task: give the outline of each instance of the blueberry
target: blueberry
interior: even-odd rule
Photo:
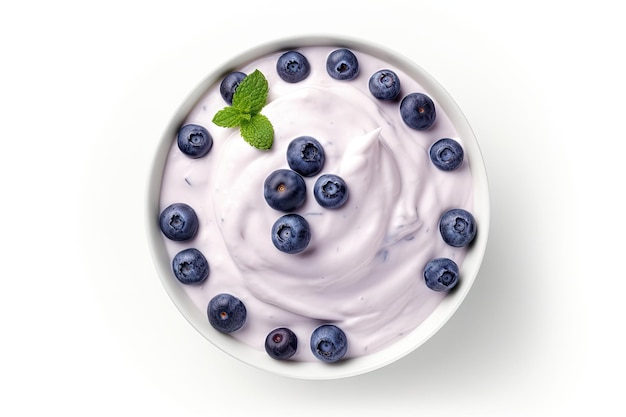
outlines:
[[[179,148],[183,153],[192,158],[195,159],[205,156],[211,149],[213,142],[212,136],[210,134],[207,129],[202,126],[194,124],[187,124],[180,129],[177,136],[177,143]]]
[[[304,180],[301,175],[291,170],[285,169],[280,169],[273,172],[265,179],[264,186],[264,197],[269,206],[276,210],[288,212],[293,211],[302,206],[306,199],[306,185]]]
[[[281,251],[290,254],[296,254],[302,252],[309,244],[311,236],[309,223],[301,216],[292,212],[292,214],[287,214],[279,218],[274,224],[271,231],[271,238],[275,247]]]
[[[246,73],[236,71],[228,74],[222,81],[220,85],[220,93],[223,99],[230,105],[232,105],[233,96],[237,88],[241,82],[246,76]]]
[[[350,80],[355,78],[359,72],[359,65],[358,60],[354,53],[347,49],[337,49],[330,53],[327,58],[326,67],[328,74],[333,78],[339,80]]]
[[[476,234],[476,223],[472,214],[465,210],[461,209],[451,209],[442,215],[439,222],[439,227],[443,240],[448,244],[455,247],[462,247],[468,245],[474,238]]]
[[[393,100],[399,95],[401,85],[399,78],[396,73],[388,69],[384,69],[378,71],[371,76],[368,84],[371,94],[375,97],[382,100]]]
[[[345,204],[349,195],[347,186],[344,180],[339,176],[332,174],[324,174],[317,179],[314,185],[314,196],[316,200],[322,207],[332,209],[339,208]]]
[[[311,336],[310,343],[310,347],[315,357],[325,362],[335,362],[341,359],[347,351],[348,343],[345,333],[341,329],[334,325],[326,324],[315,329]]]
[[[184,203],[173,203],[167,207],[160,213],[159,220],[160,228],[162,232],[168,239],[176,241],[183,241],[191,239],[195,236],[199,227],[199,222],[196,214],[192,207]]]
[[[198,250],[194,248],[189,248],[181,251],[174,256],[172,263],[172,268],[175,276],[182,284],[197,284],[202,282],[209,276],[209,266],[207,261],[203,254]]]
[[[304,176],[312,176],[317,174],[322,169],[325,158],[324,150],[319,142],[314,138],[307,136],[300,136],[291,141],[287,149],[287,161],[290,168],[295,171]]]
[[[443,291],[452,289],[457,284],[459,276],[459,270],[457,264],[449,258],[436,258],[429,261],[425,267],[423,275],[427,286],[434,291]]]
[[[403,121],[410,127],[417,130],[426,130],[432,126],[436,118],[436,112],[434,103],[431,98],[424,94],[420,93],[411,93],[403,98],[400,105],[400,111]]]
[[[245,324],[247,315],[246,307],[242,301],[233,295],[226,293],[220,293],[211,299],[208,305],[207,312],[209,322],[215,329],[223,333],[231,333],[237,331]]]
[[[265,342],[265,350],[272,358],[276,359],[285,360],[290,358],[297,352],[297,338],[294,332],[285,327],[272,330],[267,336]]]
[[[291,83],[296,83],[305,79],[310,74],[310,65],[306,57],[297,51],[287,51],[278,58],[276,68],[278,75],[285,81]]]
[[[430,158],[433,164],[438,168],[445,171],[449,171],[454,170],[462,164],[464,155],[464,151],[458,142],[449,138],[442,138],[434,143],[431,147],[429,151]]]

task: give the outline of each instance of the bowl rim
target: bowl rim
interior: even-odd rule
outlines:
[[[210,72],[186,97],[175,112],[160,138],[153,155],[148,180],[146,196],[146,226],[151,256],[158,275],[167,294],[179,311],[192,326],[213,345],[235,359],[254,367],[282,376],[300,379],[335,379],[355,376],[376,370],[407,356],[432,337],[454,314],[466,297],[478,274],[486,250],[490,223],[490,209],[489,188],[486,169],[478,141],[464,114],[446,90],[424,69],[403,54],[377,43],[340,35],[326,34],[310,34],[266,40],[236,55]],[[465,151],[472,173],[474,189],[474,205],[473,214],[478,224],[478,233],[460,268],[462,279],[457,286],[417,328],[390,346],[372,354],[331,364],[312,362],[276,361],[265,354],[211,328],[204,314],[191,302],[179,284],[172,279],[171,268],[168,257],[163,256],[165,247],[158,224],[160,189],[165,165],[172,138],[184,119],[207,89],[220,81],[228,72],[253,60],[274,52],[306,46],[332,46],[349,48],[371,54],[402,70],[415,79],[433,96],[450,119],[464,143]]]

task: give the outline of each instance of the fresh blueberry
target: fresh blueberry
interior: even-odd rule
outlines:
[[[291,83],[296,83],[305,79],[310,74],[310,65],[306,57],[297,51],[287,51],[278,58],[276,68],[278,75],[285,81]]]
[[[422,93],[411,93],[403,98],[400,105],[400,111],[403,121],[410,127],[417,130],[426,130],[432,126],[436,118],[436,112],[434,103],[430,97]]]
[[[202,126],[194,124],[186,124],[178,131],[177,142],[178,146],[181,151],[188,156],[195,159],[205,156],[211,149],[213,142],[212,136],[210,134],[207,129]]]
[[[236,71],[228,74],[222,81],[220,85],[220,93],[223,99],[230,105],[232,105],[233,96],[237,88],[241,82],[246,76],[246,73]]]
[[[285,360],[290,358],[297,352],[297,338],[294,332],[287,328],[278,328],[271,331],[267,336],[265,342],[265,350],[273,359]]]
[[[316,200],[322,207],[332,209],[339,208],[345,204],[349,195],[347,186],[344,180],[339,176],[332,174],[324,174],[317,179],[314,185],[314,196]]]
[[[198,250],[194,248],[189,248],[181,251],[174,256],[172,263],[172,267],[175,277],[184,284],[197,284],[202,282],[209,276],[209,266],[207,261],[203,254]]]
[[[291,141],[287,149],[287,161],[290,168],[295,171],[304,176],[312,176],[317,174],[322,169],[325,158],[324,150],[319,142],[314,138],[307,136],[300,136]]]
[[[455,140],[448,138],[442,138],[434,143],[431,147],[429,151],[430,158],[433,164],[438,168],[445,171],[450,171],[459,167],[463,163],[464,151],[460,144]]]
[[[245,305],[239,298],[227,293],[220,293],[211,299],[208,305],[207,312],[209,322],[215,329],[223,333],[231,333],[240,329],[246,323],[247,311]]]
[[[314,330],[311,336],[310,343],[310,347],[315,357],[325,362],[335,362],[341,359],[347,351],[348,345],[347,339],[345,333],[335,325],[327,324],[319,327]]]
[[[455,247],[462,247],[468,245],[475,237],[477,230],[475,219],[470,212],[462,209],[451,209],[442,215],[439,222],[439,227],[443,240],[448,244]]]
[[[164,235],[171,240],[178,241],[183,241],[191,239],[195,236],[199,227],[198,217],[192,207],[184,203],[173,203],[164,209],[160,214],[159,221],[161,230]]]
[[[309,243],[311,238],[310,227],[307,221],[300,215],[294,213],[287,214],[279,218],[274,224],[271,231],[271,238],[275,247],[281,251],[290,254],[296,254],[305,250]]]
[[[457,264],[449,258],[436,258],[429,261],[425,267],[423,275],[427,286],[434,291],[443,291],[452,289],[457,284],[459,276],[459,270]]]
[[[303,177],[294,171],[287,169],[280,169],[273,172],[265,179],[264,186],[264,197],[269,206],[276,210],[287,212],[295,210],[303,205],[306,199],[306,185]]]
[[[358,59],[352,51],[343,48],[332,51],[327,58],[326,67],[328,74],[333,78],[339,80],[350,80],[355,78],[359,72],[359,66]]]
[[[399,95],[401,85],[399,78],[395,72],[387,69],[383,69],[378,71],[371,76],[368,84],[371,94],[375,97],[381,100],[393,100]]]

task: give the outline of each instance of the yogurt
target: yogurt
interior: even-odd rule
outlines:
[[[326,73],[326,57],[337,47],[307,46],[297,49],[311,64],[310,74],[299,83],[286,83],[276,73],[276,60],[285,51],[278,51],[234,69],[249,74],[258,68],[269,81],[269,99],[261,112],[273,123],[275,137],[270,151],[261,151],[246,144],[237,128],[222,128],[210,122],[215,114],[226,105],[219,92],[219,84],[210,87],[189,113],[184,122],[205,126],[213,137],[213,148],[204,158],[192,159],[180,152],[173,137],[163,174],[159,209],[181,201],[194,208],[201,224],[194,239],[179,243],[163,237],[169,258],[191,246],[202,252],[210,264],[209,278],[200,285],[180,285],[196,306],[205,313],[210,299],[218,293],[231,293],[246,305],[247,317],[245,325],[230,336],[262,352],[267,334],[276,327],[288,327],[297,335],[299,347],[292,361],[316,361],[309,348],[309,337],[320,324],[334,324],[345,332],[349,343],[345,358],[358,357],[382,350],[418,327],[447,295],[427,288],[422,274],[430,259],[446,257],[461,265],[468,248],[448,246],[442,239],[437,226],[442,213],[455,207],[473,211],[472,174],[467,159],[455,171],[441,171],[429,159],[429,147],[440,138],[452,138],[462,145],[464,141],[432,95],[437,111],[437,120],[426,132],[413,129],[404,124],[399,111],[400,98],[415,91],[430,94],[415,80],[376,56],[353,49],[359,61],[360,73],[354,80],[335,80]],[[304,135],[316,138],[324,148],[325,161],[321,174],[306,178],[307,200],[296,212],[309,222],[312,238],[306,250],[298,254],[283,253],[272,245],[270,232],[273,224],[283,213],[271,208],[263,198],[264,179],[276,169],[288,169],[285,150],[292,139]],[[316,178],[325,173],[340,175],[349,186],[349,201],[339,209],[325,209],[317,203],[312,193]],[[391,69],[399,76],[402,87],[398,100],[378,101],[368,90],[369,77],[380,69]]]

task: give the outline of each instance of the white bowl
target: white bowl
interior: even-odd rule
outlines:
[[[477,140],[464,115],[448,93],[425,71],[405,57],[379,45],[348,38],[333,36],[308,36],[282,39],[262,44],[236,56],[218,68],[195,88],[173,117],[156,148],[147,195],[147,224],[149,243],[158,274],[169,296],[182,314],[207,340],[232,357],[252,366],[283,376],[306,379],[332,379],[358,375],[380,368],[401,358],[415,350],[437,332],[452,316],[466,297],[478,273],[486,247],[489,230],[490,212],[488,183],[484,164]],[[171,141],[182,122],[205,91],[221,81],[222,76],[231,69],[273,52],[298,46],[341,46],[362,51],[386,60],[389,64],[404,71],[420,83],[439,104],[452,122],[464,143],[464,150],[472,171],[474,190],[473,214],[478,224],[478,234],[460,267],[461,280],[453,292],[447,295],[430,316],[413,331],[400,340],[383,350],[364,356],[334,363],[278,361],[270,358],[266,353],[252,348],[227,335],[215,331],[209,324],[205,314],[191,301],[172,274],[170,258],[167,254],[158,223],[160,190],[163,172]]]

